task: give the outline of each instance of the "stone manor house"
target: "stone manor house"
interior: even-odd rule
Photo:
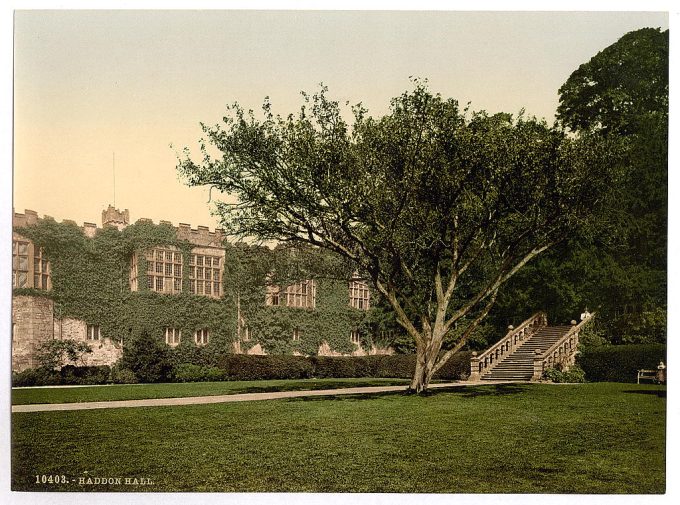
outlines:
[[[36,351],[42,343],[51,339],[70,339],[87,342],[94,352],[83,356],[83,365],[114,364],[122,354],[124,336],[142,325],[172,348],[181,345],[207,346],[219,341],[228,352],[255,354],[280,353],[334,355],[358,355],[392,353],[390,347],[363,340],[357,327],[371,308],[371,294],[366,282],[353,275],[342,283],[332,284],[314,279],[302,280],[286,286],[263,286],[254,292],[251,316],[239,300],[227,294],[230,286],[225,286],[225,268],[229,267],[225,236],[220,229],[210,230],[204,226],[192,227],[181,222],[177,227],[163,220],[158,224],[175,234],[175,240],[149,244],[131,234],[133,246],[127,253],[120,253],[120,267],[103,262],[107,251],[97,257],[95,239],[108,231],[113,235],[143,224],[159,227],[144,218],[131,225],[128,210],[120,211],[109,205],[102,213],[102,227],[87,222],[80,226],[70,220],[59,224],[30,210],[13,214],[12,269],[12,370],[18,371],[37,366]],[[70,253],[65,249],[46,250],[28,231],[48,222],[55,226],[67,225],[82,252]],[[79,272],[74,254],[93,259],[83,263],[83,272]],[[321,328],[332,328],[329,338]],[[64,293],[62,301],[51,294]]]

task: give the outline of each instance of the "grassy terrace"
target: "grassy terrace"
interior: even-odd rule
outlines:
[[[190,406],[12,414],[12,486],[14,490],[121,491],[252,491],[508,493],[663,493],[665,488],[665,387],[598,382],[584,385],[517,385],[469,387],[436,392],[423,397],[394,394],[363,395]],[[136,487],[121,485],[80,485],[78,477],[148,477],[153,484]],[[66,475],[68,484],[35,484],[37,474]]]
[[[171,398],[280,391],[315,390],[370,386],[386,386],[399,385],[408,386],[409,381],[404,379],[381,379],[377,378],[359,379],[343,379],[279,380],[254,381],[177,383],[75,387],[12,389],[12,405],[101,401],[161,398]]]

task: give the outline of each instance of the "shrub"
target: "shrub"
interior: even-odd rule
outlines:
[[[315,378],[346,378],[365,377],[366,375],[359,375],[358,358],[352,357],[341,357],[315,356],[310,358],[313,368],[313,374]],[[368,367],[363,367],[364,372],[368,371]]]
[[[435,379],[448,380],[459,380],[466,379],[470,373],[470,364],[471,352],[465,351],[463,352],[458,352],[451,357],[434,376]]]
[[[399,378],[410,379],[413,375],[415,368],[416,359],[414,354],[393,354],[395,355],[374,356],[370,357],[375,361],[375,377],[382,378]]]
[[[312,376],[312,367],[308,358],[293,356],[255,356],[231,354],[221,356],[218,360],[218,367],[225,371],[229,380],[259,380],[282,379],[295,379],[308,378]]]
[[[13,387],[30,386],[61,385],[87,385],[104,384],[108,382],[111,374],[111,368],[105,365],[99,366],[82,366],[66,365],[58,371],[45,367],[41,367],[25,370],[20,373],[14,373],[12,377],[12,383]]]
[[[550,368],[544,371],[543,375],[543,379],[551,381],[555,383],[581,383],[585,382],[585,372],[578,365],[574,365],[568,370],[564,371],[558,368]]]
[[[310,378],[359,378],[366,377],[411,379],[415,368],[415,355],[390,355],[340,357],[318,356],[305,357],[289,356],[268,356],[224,355],[218,361],[219,368],[225,371],[229,380],[297,379]],[[470,352],[460,352],[453,356],[435,375],[434,379],[450,380],[465,379],[469,373]]]
[[[142,350],[138,348],[143,343],[142,339],[125,349],[123,357],[114,367],[83,367],[65,366],[61,373],[42,368],[29,370],[13,376],[13,385],[24,386],[55,384],[101,384],[107,382],[122,384],[141,382],[157,382],[170,379],[179,382],[234,380],[261,380],[321,378],[396,378],[411,379],[415,368],[415,355],[404,354],[351,357],[254,355],[225,354],[214,360],[218,366],[207,366],[191,362],[172,365],[168,354],[152,349]],[[435,374],[434,379],[455,380],[467,378],[469,371],[470,352],[458,352]],[[204,362],[198,352],[195,356],[200,363]],[[182,354],[176,354],[175,359]]]
[[[178,382],[218,381],[225,380],[226,376],[225,371],[215,367],[206,367],[187,363],[183,363],[173,367],[173,379]]]
[[[104,365],[98,366],[80,366],[66,365],[60,369],[60,383],[66,385],[86,385],[105,384],[109,379],[111,370],[109,366]]]
[[[18,387],[52,385],[60,384],[60,374],[50,368],[42,367],[27,369],[21,372],[12,374],[12,387]]]
[[[111,368],[111,372],[110,376],[109,381],[115,384],[133,384],[138,383],[138,379],[133,371],[129,369],[121,367],[120,365],[116,364]]]
[[[93,353],[92,349],[87,343],[69,339],[62,340],[51,340],[44,342],[37,348],[36,359],[43,368],[54,369],[64,366],[67,362],[77,363],[85,353]]]
[[[666,361],[666,346],[662,344],[640,344],[638,345],[611,345],[586,348],[578,355],[577,362],[584,371],[587,379],[594,382],[602,381],[615,382],[635,382],[637,377],[637,369],[655,369],[660,361]]]
[[[133,371],[139,382],[146,383],[162,382],[169,379],[172,368],[168,350],[165,344],[145,331],[138,336],[129,340],[125,347],[119,363],[121,368],[126,368]]]

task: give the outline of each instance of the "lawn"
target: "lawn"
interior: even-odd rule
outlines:
[[[406,388],[410,382],[406,379],[349,378],[343,379],[266,380],[252,381],[178,383],[119,385],[80,387],[38,388],[12,389],[12,405],[85,402],[99,401],[189,397],[279,391],[288,391],[330,389],[369,386],[383,386],[402,385]]]
[[[435,392],[427,397],[398,394],[361,395],[190,406],[12,414],[12,486],[14,490],[114,491],[329,492],[562,493],[663,493],[665,489],[665,387],[611,383],[574,385],[513,385],[468,387]],[[36,475],[64,475],[67,484],[36,483]],[[114,478],[111,485],[87,485],[87,479]],[[124,478],[150,479],[151,484],[125,485]]]

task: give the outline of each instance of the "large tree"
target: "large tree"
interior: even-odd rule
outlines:
[[[596,129],[625,135],[636,133],[644,129],[650,115],[667,119],[668,112],[669,60],[669,32],[651,28],[644,28],[628,33],[580,66],[559,89],[560,101],[556,116],[574,131],[591,131]]]
[[[599,52],[573,72],[560,90],[559,120],[578,135],[598,131],[605,135],[614,135],[626,138],[625,169],[618,184],[611,184],[617,203],[609,213],[609,227],[588,241],[575,240],[567,247],[561,248],[559,266],[585,273],[575,284],[572,278],[562,279],[577,287],[585,302],[591,305],[601,305],[601,321],[607,324],[612,341],[642,341],[659,338],[655,327],[643,328],[640,323],[659,313],[665,313],[666,298],[668,129],[669,51],[669,31],[652,28],[644,28],[626,34],[617,41]]]
[[[434,373],[458,350],[486,317],[502,285],[533,258],[585,225],[594,209],[602,204],[608,183],[616,177],[613,142],[592,135],[574,139],[536,119],[462,110],[456,101],[432,94],[422,82],[416,82],[414,89],[392,100],[389,114],[373,119],[362,106],[352,107],[353,125],[344,120],[338,103],[327,98],[327,89],[308,97],[297,115],[275,116],[267,99],[262,120],[236,105],[230,107],[222,125],[204,128],[201,161],[194,160],[186,149],[177,166],[189,185],[208,185],[235,201],[216,201],[216,208],[228,233],[238,237],[309,244],[332,251],[353,261],[394,309],[398,322],[416,343],[417,364],[410,388],[418,393],[426,389]],[[456,341],[445,351],[442,343],[455,332]]]

